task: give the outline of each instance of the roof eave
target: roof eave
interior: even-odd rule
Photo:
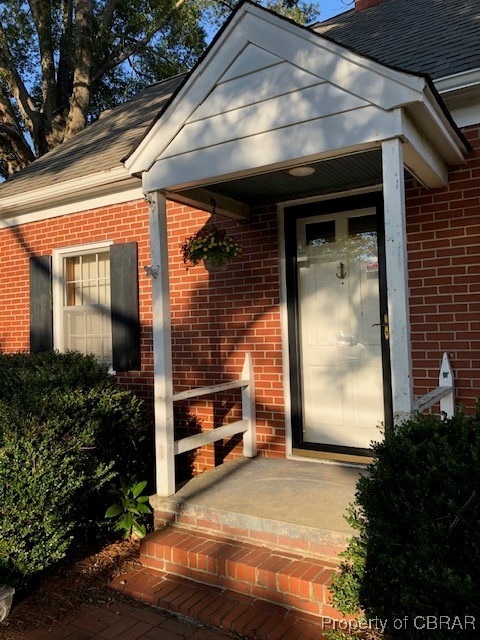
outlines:
[[[132,189],[140,186],[139,180],[131,176],[124,166],[84,176],[38,189],[0,198],[0,218],[11,217],[45,210],[53,207],[58,208],[76,201],[81,208],[81,202],[90,201],[94,198],[112,193],[117,193]]]

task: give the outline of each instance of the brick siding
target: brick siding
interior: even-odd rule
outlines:
[[[278,248],[276,210],[258,210],[248,223],[222,222],[244,244],[244,253],[226,273],[210,274],[201,266],[185,270],[180,253],[181,242],[204,224],[210,215],[169,202],[168,216],[174,380],[175,391],[240,377],[246,351],[252,352],[256,374],[259,454],[285,457],[285,433],[283,413],[282,361],[278,277]],[[139,288],[142,358],[142,371],[121,373],[118,380],[148,400],[153,397],[153,374],[151,284],[142,266],[150,264],[147,204],[139,201],[79,213],[1,230],[0,248],[3,259],[0,269],[0,347],[5,353],[29,349],[29,281],[28,258],[33,255],[51,254],[53,249],[109,240],[120,243],[137,240],[139,253]],[[184,433],[195,431],[195,424],[188,416],[195,414],[202,428],[208,428],[224,419],[231,420],[239,416],[240,392],[219,396],[217,402],[199,400],[176,408]],[[220,461],[227,455],[236,456],[242,452],[238,437],[225,450],[220,443],[198,450],[194,464],[198,472]],[[187,456],[187,465],[192,463],[192,458]]]
[[[168,212],[174,381],[175,390],[211,384],[240,376],[245,353],[250,350],[254,360],[257,403],[257,430],[260,455],[285,457],[285,432],[279,292],[278,229],[276,207],[257,209],[248,222],[221,221],[244,244],[244,252],[225,273],[208,274],[202,265],[186,270],[179,251],[182,240],[193,233],[208,220],[209,214],[169,202]],[[436,387],[442,352],[448,351],[451,356],[458,391],[457,400],[471,410],[477,399],[480,386],[480,126],[465,132],[475,150],[470,155],[467,165],[451,172],[449,188],[429,191],[409,180],[407,187],[407,211],[412,339],[415,393],[420,395]],[[120,374],[118,379],[147,400],[151,399],[153,374],[151,284],[142,266],[150,264],[147,204],[137,201],[0,230],[0,347],[5,353],[29,349],[29,289],[28,258],[33,255],[47,255],[57,248],[107,240],[118,243],[138,241],[142,371]],[[176,407],[178,422],[185,434],[238,417],[240,395],[234,392],[217,397],[217,401],[198,400]],[[237,437],[225,448],[220,444],[203,447],[193,460],[187,456],[185,461],[199,471],[241,452]]]
[[[450,173],[448,188],[429,191],[411,182],[407,186],[407,223],[412,343],[415,394],[422,395],[437,386],[439,369],[443,352],[447,351],[451,359],[457,391],[456,401],[470,410],[474,408],[480,393],[480,127],[473,127],[464,133],[474,149],[470,154],[466,165]]]

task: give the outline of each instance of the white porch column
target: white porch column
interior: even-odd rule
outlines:
[[[397,138],[382,142],[383,187],[384,201],[387,288],[389,321],[389,338],[392,378],[392,389],[394,421],[398,423],[410,416],[413,406],[412,371],[411,358],[410,325],[406,237],[406,213],[403,156],[402,142]]]
[[[156,477],[156,493],[161,496],[167,496],[175,493],[175,468],[172,370],[170,304],[166,212],[166,201],[164,196],[158,192],[152,192],[148,194],[151,253],[152,278],[153,342],[154,370],[154,398]]]

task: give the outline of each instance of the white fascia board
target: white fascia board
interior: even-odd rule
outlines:
[[[468,105],[456,106],[452,106],[451,111],[452,115],[458,127],[465,128],[471,126],[480,124],[480,101],[476,102],[478,103]]]
[[[279,57],[312,74],[365,99],[372,104],[386,110],[420,99],[426,84],[423,77],[396,71],[352,52],[307,29],[297,26],[255,6],[247,4],[243,6],[208,52],[206,57],[193,72],[160,119],[126,161],[125,166],[133,175],[148,171],[156,161],[162,157],[163,152],[195,110],[199,106],[244,48],[251,42],[260,46]]]
[[[140,181],[129,174],[123,166],[107,171],[100,172],[38,189],[2,198],[0,193],[0,217],[2,226],[10,226],[57,216],[139,198],[143,198]]]
[[[480,124],[480,69],[473,69],[465,72],[444,77],[434,82],[437,89],[441,94],[458,127],[465,127]]]
[[[427,137],[447,164],[450,166],[456,166],[464,164],[467,153],[467,147],[455,128],[441,107],[436,97],[427,85],[424,92],[423,99],[419,102],[408,105],[406,105],[405,109],[410,118],[416,125],[423,135]]]
[[[404,141],[408,143],[404,145],[404,161],[406,166],[417,179],[428,188],[440,188],[448,185],[448,170],[445,161],[431,144],[418,130],[408,117],[403,110],[398,110],[398,117],[401,118]]]

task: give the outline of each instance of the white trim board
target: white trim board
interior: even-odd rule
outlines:
[[[53,318],[53,336],[54,348],[60,351],[64,351],[63,311],[64,278],[63,267],[63,260],[68,257],[87,254],[105,249],[109,249],[113,242],[108,240],[98,242],[66,247],[57,248],[52,250],[52,296]]]
[[[102,208],[131,201],[145,200],[142,188],[138,187],[125,191],[115,192],[101,196],[96,196],[79,201],[72,202],[68,204],[60,204],[56,206],[43,209],[39,207],[37,211],[10,216],[0,219],[0,229],[36,222],[80,212]]]

